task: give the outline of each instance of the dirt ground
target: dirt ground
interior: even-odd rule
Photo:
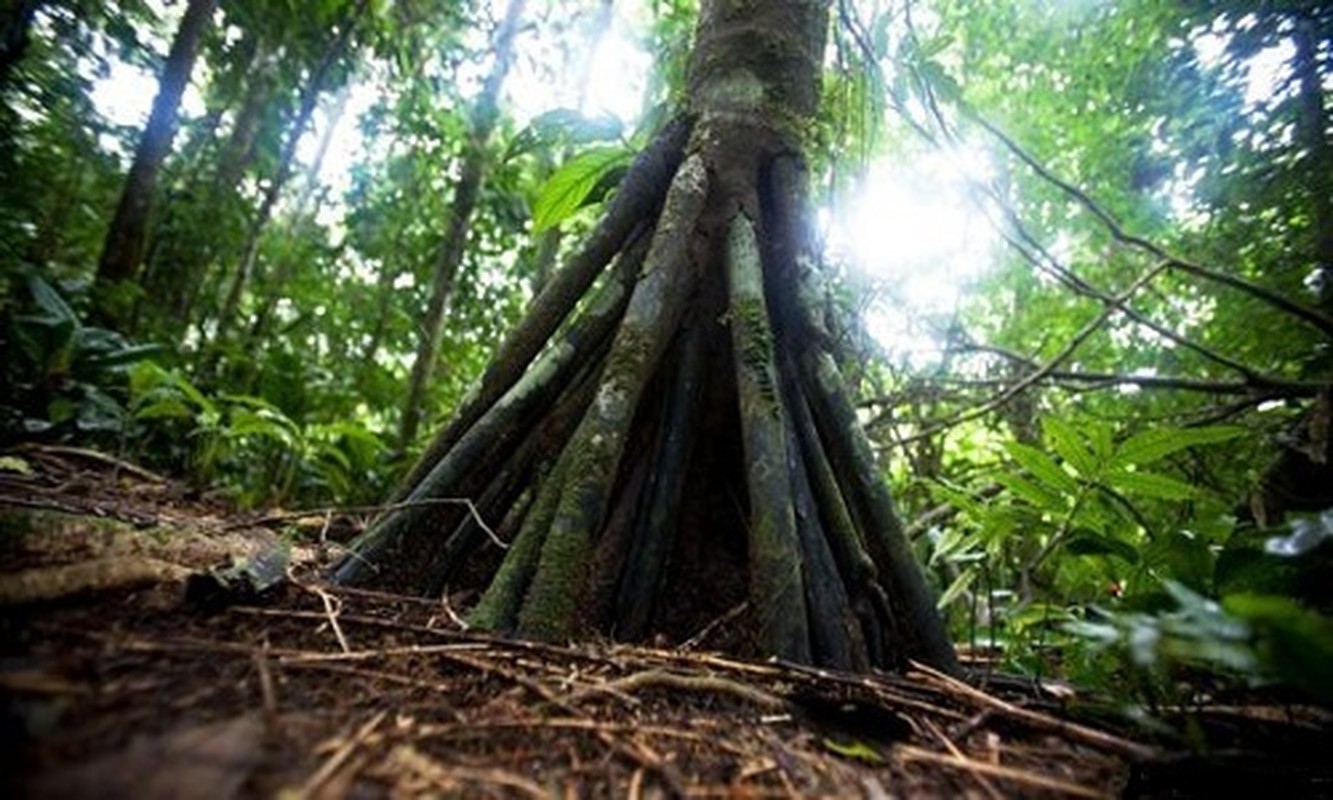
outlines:
[[[5,796],[65,798],[692,797],[1062,797],[1246,795],[1333,796],[1333,766],[1327,758],[1328,712],[1287,704],[1196,708],[1175,730],[1193,730],[1194,746],[1171,732],[1151,741],[1087,721],[1088,698],[993,674],[964,682],[920,668],[901,676],[836,674],[784,663],[743,661],[707,650],[707,632],[690,646],[631,647],[607,642],[564,646],[510,640],[467,631],[446,602],[335,588],[319,582],[320,566],[361,521],[349,514],[235,514],[171,482],[95,454],[70,449],[31,448],[7,454],[0,482],[0,783]],[[285,558],[247,571],[222,569],[255,554],[277,552]]]

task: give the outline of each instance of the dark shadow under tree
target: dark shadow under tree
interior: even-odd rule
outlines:
[[[474,585],[485,588],[468,619],[477,627],[554,640],[599,632],[630,641],[658,634],[679,640],[744,600],[748,606],[726,644],[746,652],[847,669],[902,665],[909,657],[952,671],[956,659],[834,362],[814,297],[813,246],[807,224],[802,138],[817,111],[819,76],[828,19],[828,0],[704,0],[689,74],[689,107],[636,159],[596,229],[544,289],[499,350],[481,381],[406,480],[397,505],[360,538],[336,571],[340,582],[432,594]],[[499,521],[492,532],[456,499],[472,498],[481,520]]]

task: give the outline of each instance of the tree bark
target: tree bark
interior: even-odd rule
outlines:
[[[1319,62],[1319,20],[1322,12],[1315,10],[1298,17],[1293,34],[1296,51],[1293,63],[1298,85],[1299,123],[1300,137],[1305,150],[1307,185],[1309,194],[1315,265],[1318,279],[1320,306],[1326,314],[1333,314],[1333,174],[1333,148],[1329,144],[1328,120],[1324,98],[1324,79]]]
[[[178,125],[178,110],[204,35],[211,23],[218,0],[190,0],[176,33],[164,66],[148,122],[143,131],[115,213],[105,239],[95,278],[104,288],[102,312],[113,320],[126,310],[117,306],[118,285],[135,280],[144,257],[149,226],[157,188],[158,173],[170,149]]]
[[[433,593],[472,570],[487,586],[469,618],[478,627],[558,640],[599,631],[627,638],[665,637],[682,642],[745,597],[748,608],[723,643],[746,653],[843,668],[899,667],[912,658],[953,672],[955,655],[826,342],[832,342],[813,304],[816,255],[805,201],[802,138],[817,108],[829,0],[704,0],[690,69],[689,106],[633,164],[585,247],[553,276],[467,401],[410,475],[398,496],[409,503],[377,520],[337,569],[336,579]],[[469,512],[437,501],[478,497],[477,509],[513,536],[494,547]],[[589,303],[579,303],[608,263],[616,264]]]
[[[3,28],[0,32],[0,96],[7,90],[13,71],[24,56],[30,41],[30,30],[39,8],[45,0],[8,0],[2,22]]]
[[[229,107],[235,109],[234,120],[216,157],[198,168],[194,184],[204,196],[190,198],[185,204],[172,202],[165,208],[147,255],[142,283],[144,290],[135,310],[133,331],[138,331],[143,323],[150,320],[154,334],[183,338],[200,296],[211,296],[209,269],[223,243],[229,240],[235,227],[229,224],[233,211],[244,202],[237,194],[237,187],[254,157],[264,114],[274,89],[267,46],[255,36],[248,36],[238,44],[233,72],[245,76],[239,100],[234,92],[207,115],[197,140],[205,142],[213,140]],[[186,220],[202,208],[207,208],[218,224],[207,237],[198,237],[193,229],[184,230],[177,219]]]
[[[421,335],[411,371],[400,423],[398,441],[400,450],[406,450],[415,439],[423,414],[426,390],[432,378],[443,333],[445,317],[453,291],[455,279],[467,247],[471,221],[485,176],[488,144],[498,117],[499,94],[513,59],[513,43],[527,0],[510,0],[505,16],[496,33],[493,44],[495,55],[493,65],[474,104],[471,137],[451,203],[448,226],[434,266],[431,291],[421,326]]]

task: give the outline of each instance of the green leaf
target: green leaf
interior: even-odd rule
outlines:
[[[943,34],[920,43],[918,50],[919,57],[925,59],[932,58],[942,52],[954,43],[954,39],[953,35]],[[887,20],[889,15],[884,15]]]
[[[1167,500],[1183,500],[1191,498],[1197,494],[1195,487],[1182,481],[1158,474],[1144,471],[1128,472],[1118,471],[1104,476],[1108,486],[1131,495],[1139,495]]]
[[[1056,513],[1063,513],[1068,507],[1066,496],[1051,490],[1046,487],[1016,475],[1008,474],[1001,474],[996,476],[997,482],[1004,486],[1024,500],[1041,510]]]
[[[537,233],[555,226],[567,219],[580,208],[606,174],[628,162],[631,153],[622,146],[607,146],[590,149],[567,161],[548,179],[541,189],[533,209],[533,232]]]
[[[970,516],[974,520],[979,520],[988,513],[988,508],[978,499],[970,494],[964,489],[950,485],[940,480],[931,480],[934,490],[946,503],[953,506],[963,514]]]
[[[947,607],[960,597],[975,581],[979,574],[979,570],[975,568],[970,568],[961,572],[958,576],[941,595],[937,603],[937,608],[942,610]]]
[[[1061,492],[1073,493],[1079,489],[1078,482],[1048,455],[1037,448],[1015,441],[1004,444],[1010,456],[1041,482]]]
[[[1246,429],[1236,426],[1209,426],[1211,427],[1188,428],[1158,427],[1150,429],[1131,436],[1120,445],[1111,461],[1111,467],[1144,466],[1188,447],[1227,441],[1241,435]]]
[[[1328,680],[1333,671],[1333,619],[1306,608],[1287,597],[1244,594],[1223,598],[1223,609],[1248,622],[1256,634],[1258,651],[1266,667],[1284,681],[1308,692],[1326,702],[1333,701],[1333,683]]]
[[[1138,551],[1133,545],[1113,537],[1085,530],[1079,530],[1063,545],[1067,553],[1080,556],[1116,556],[1130,564],[1137,564],[1139,560]]]
[[[133,412],[133,417],[138,420],[161,419],[190,419],[194,413],[190,406],[176,396],[168,396],[154,402],[149,403],[138,408]]]
[[[38,306],[46,313],[48,321],[54,324],[69,324],[77,328],[80,324],[77,314],[73,310],[50,284],[36,276],[30,276],[28,280],[29,288]]]
[[[1099,471],[1099,461],[1086,446],[1080,434],[1072,426],[1056,417],[1048,417],[1043,420],[1043,430],[1056,452],[1081,474],[1087,477],[1094,477]]]
[[[506,160],[536,149],[553,147],[563,144],[584,144],[595,142],[615,141],[623,135],[623,125],[620,120],[611,115],[588,117],[575,109],[559,108],[540,114],[513,138],[505,154]]]
[[[34,471],[30,464],[24,459],[16,456],[0,456],[0,471],[12,472],[27,476],[33,475]]]
[[[294,443],[293,433],[290,429],[290,421],[263,411],[253,411],[243,408],[234,408],[224,434],[229,438],[239,438],[248,436],[269,438],[290,446]]]
[[[920,77],[933,91],[938,97],[946,102],[958,102],[962,97],[962,89],[956,80],[936,61],[930,59],[919,62],[918,69]]]
[[[821,740],[824,747],[835,754],[870,763],[882,763],[884,759],[882,755],[867,743],[854,739],[844,743],[825,738]]]
[[[163,352],[164,348],[157,344],[127,346],[112,352],[89,356],[88,361],[89,365],[102,368],[110,368],[132,364],[149,358]]]

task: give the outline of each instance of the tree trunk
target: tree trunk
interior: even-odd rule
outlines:
[[[135,280],[144,257],[148,230],[157,186],[157,176],[171,146],[176,131],[178,109],[193,67],[203,35],[211,23],[218,0],[190,0],[183,16],[164,66],[148,122],[143,131],[115,213],[106,236],[98,266],[96,279],[104,288],[102,308],[104,314],[114,320],[126,310],[117,304],[118,286]]]
[[[30,41],[30,31],[37,12],[44,0],[6,0],[3,17],[0,21],[3,27],[0,31],[0,96],[6,91],[14,70],[25,54]]]
[[[1333,174],[1333,150],[1329,143],[1328,120],[1324,100],[1324,76],[1321,72],[1318,51],[1320,46],[1319,21],[1322,13],[1316,10],[1297,17],[1293,38],[1296,48],[1294,68],[1298,85],[1299,123],[1300,137],[1306,153],[1307,165],[1305,171],[1310,198],[1311,225],[1313,232],[1315,262],[1321,309],[1333,315]]]
[[[286,228],[290,238],[299,240],[303,228],[314,227],[318,208],[310,209],[320,185],[319,176],[331,145],[334,133],[345,113],[350,94],[350,85],[344,85],[337,94],[328,112],[325,128],[321,135],[314,157],[306,170],[302,188],[291,211]],[[303,260],[289,253],[279,261],[258,301],[258,306],[246,336],[246,348],[254,353],[262,346],[269,321],[280,297]]]
[[[474,106],[471,138],[451,203],[449,222],[433,271],[432,285],[417,350],[411,371],[399,429],[399,449],[406,450],[414,440],[421,422],[426,391],[432,377],[443,332],[445,318],[457,274],[467,246],[471,220],[484,179],[488,144],[498,116],[499,93],[512,61],[513,42],[527,0],[510,0],[505,17],[496,33],[494,41],[495,60]]]
[[[233,238],[232,212],[245,202],[236,192],[245,172],[254,159],[263,117],[275,88],[266,45],[256,37],[248,36],[240,42],[235,71],[245,77],[242,97],[229,96],[206,116],[198,136],[200,142],[214,141],[226,111],[233,111],[231,127],[215,159],[199,159],[200,164],[185,203],[169,201],[147,254],[142,284],[144,289],[136,308],[132,330],[138,332],[142,322],[151,321],[152,332],[172,338],[183,337],[191,322],[197,300],[210,292],[209,270],[223,244]],[[202,208],[208,209],[215,223],[208,237],[199,237],[188,221]]]
[[[817,108],[829,0],[704,0],[690,69],[689,108],[636,159],[584,247],[552,277],[457,414],[407,479],[406,506],[386,514],[359,540],[337,570],[337,580],[429,593],[472,585],[485,587],[469,618],[476,626],[554,640],[598,631],[632,639],[660,635],[681,642],[744,600],[748,610],[709,644],[845,669],[904,665],[909,658],[954,671],[956,659],[836,367],[816,304],[814,241],[807,222],[802,137]]]
[[[236,113],[230,134],[217,159],[217,166],[212,187],[213,194],[218,198],[234,194],[245,172],[254,161],[265,111],[268,109],[275,86],[275,78],[270,62],[269,45],[256,35],[243,43],[247,50],[245,73],[249,76],[246,82],[244,96]]]
[[[267,184],[260,206],[250,224],[241,258],[234,273],[218,317],[213,338],[216,358],[219,352],[216,348],[224,343],[231,328],[237,321],[241,301],[256,268],[262,236],[279,198],[292,172],[297,148],[309,124],[320,97],[325,91],[333,67],[344,54],[351,37],[368,7],[368,0],[356,0],[338,34],[327,46],[320,60],[312,72],[303,92],[297,114],[288,132],[279,160],[277,172]]]

